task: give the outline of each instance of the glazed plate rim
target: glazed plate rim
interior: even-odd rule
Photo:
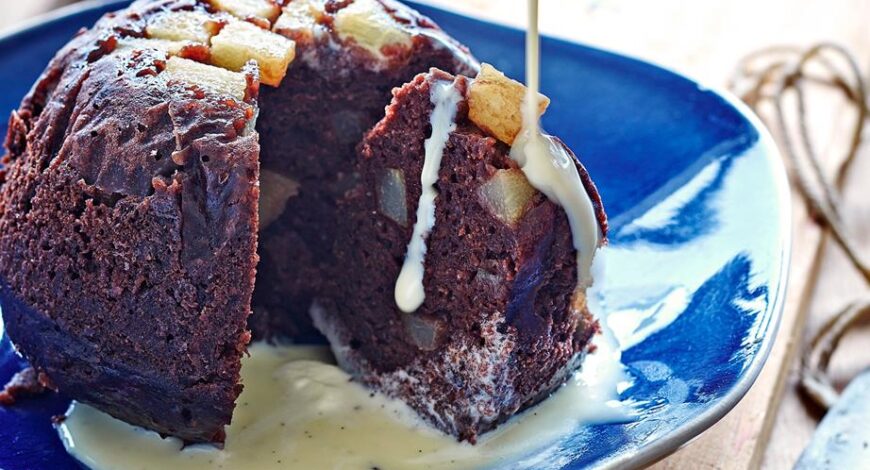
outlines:
[[[671,432],[631,452],[622,452],[614,458],[605,460],[599,468],[640,468],[651,464],[666,457],[688,443],[721,419],[739,403],[755,382],[768,358],[779,330],[786,296],[792,248],[792,203],[789,183],[780,153],[769,131],[751,109],[731,93],[715,87],[706,86],[686,74],[669,67],[624,53],[587,45],[561,37],[547,36],[548,40],[569,45],[573,45],[619,57],[626,60],[642,63],[687,80],[698,85],[700,89],[712,92],[722,98],[726,105],[731,106],[759,135],[758,144],[771,170],[772,182],[776,191],[779,225],[776,229],[781,243],[779,274],[776,284],[771,286],[776,291],[772,301],[767,307],[770,323],[761,341],[761,345],[730,390],[711,406]],[[34,29],[51,25],[90,10],[128,3],[132,0],[84,0],[32,18],[0,31],[0,42],[7,42]],[[478,21],[516,32],[522,32],[519,28],[494,21],[471,18]],[[469,16],[423,2],[424,8],[442,11],[448,14],[467,18]],[[401,0],[413,7],[418,6],[417,2]]]

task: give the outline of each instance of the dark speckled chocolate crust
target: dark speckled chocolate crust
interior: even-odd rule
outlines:
[[[169,85],[158,77],[166,59],[153,51],[113,51],[121,30],[135,30],[136,20],[160,2],[139,3],[123,14],[105,17],[94,29],[81,33],[55,57],[11,120],[3,185],[0,191],[0,272],[4,281],[3,310],[7,331],[21,352],[70,397],[94,405],[118,418],[190,441],[221,441],[239,391],[240,358],[250,337],[246,327],[257,259],[258,137],[246,130],[256,110],[256,71],[252,71],[248,102],[217,99],[194,87]]]
[[[455,78],[436,69],[397,90],[383,120],[369,132],[359,148],[361,184],[342,201],[343,223],[336,249],[338,265],[343,270],[332,297],[313,310],[315,324],[328,336],[341,365],[370,386],[403,400],[441,430],[470,441],[558,387],[579,364],[599,326],[585,307],[585,299],[572,304],[572,295],[577,284],[576,261],[568,220],[563,210],[538,192],[515,227],[504,223],[489,210],[479,190],[500,169],[517,168],[506,145],[485,134],[467,118],[467,102],[460,102],[456,128],[447,142],[436,185],[435,224],[427,239],[424,282],[425,302],[415,313],[402,313],[394,301],[394,288],[412,235],[421,188],[420,178],[424,160],[424,142],[431,132],[430,116],[434,107],[429,92],[435,81],[451,81]],[[378,187],[387,169],[398,169],[404,175],[408,224],[404,226],[380,212]],[[574,159],[593,202],[602,231],[606,236],[606,219],[598,193],[582,166]],[[455,86],[461,91],[467,90],[467,78],[458,77]]]

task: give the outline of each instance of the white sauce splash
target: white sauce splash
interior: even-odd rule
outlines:
[[[620,352],[605,335],[595,339],[599,349],[587,358],[583,368],[550,398],[512,419],[494,431],[484,435],[474,447],[434,430],[401,401],[374,394],[355,382],[333,363],[327,348],[307,346],[273,346],[261,343],[250,347],[251,356],[243,359],[242,380],[245,387],[239,398],[223,451],[208,445],[183,447],[178,439],[161,437],[156,433],[132,426],[86,405],[74,403],[58,430],[67,450],[77,459],[94,470],[125,468],[147,470],[182,468],[189,470],[220,468],[224,469],[333,468],[359,469],[382,468],[429,468],[460,469],[504,466],[518,458],[544,450],[573,430],[585,424],[626,421],[630,419],[623,404],[616,402],[617,391],[627,386],[627,378],[619,361]]]
[[[529,21],[526,39],[526,69],[527,89],[523,109],[523,128],[511,147],[511,158],[517,162],[531,185],[565,210],[571,228],[573,245],[577,253],[578,289],[589,288],[592,283],[591,266],[601,235],[594,207],[572,158],[563,147],[552,138],[541,133],[539,124],[538,109],[540,47],[538,29],[538,0],[529,0]]]
[[[427,249],[426,240],[435,223],[435,201],[438,193],[435,187],[437,181],[443,155],[449,136],[456,128],[455,118],[458,105],[462,98],[454,83],[439,80],[432,83],[430,100],[435,106],[430,118],[432,134],[425,142],[425,153],[421,179],[422,190],[417,209],[416,222],[407,250],[405,260],[395,286],[395,301],[401,310],[408,313],[414,312],[423,304],[425,297],[423,282],[425,268],[424,263]]]

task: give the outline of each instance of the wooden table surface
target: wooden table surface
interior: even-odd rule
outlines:
[[[870,70],[870,2],[863,0],[740,0],[699,2],[688,0],[543,0],[540,25],[543,32],[647,59],[684,72],[708,85],[724,87],[739,58],[755,50],[774,44],[805,46],[820,40],[840,42],[856,53],[864,71]],[[810,220],[800,198],[795,194],[793,216],[794,247],[784,316],[777,341],[761,375],[745,399],[721,421],[679,451],[654,466],[661,469],[741,469],[745,468],[790,469],[810,438],[819,417],[817,412],[809,412],[796,390],[798,358],[812,332],[837,309],[868,288],[852,270],[841,250]],[[821,150],[839,158],[851,118],[842,100],[834,94],[821,94],[812,99],[810,126]],[[847,203],[844,210],[855,234],[870,234],[870,199],[862,184],[870,175],[870,146],[864,147],[845,191]],[[478,17],[522,27],[524,23],[525,0],[424,0]],[[840,386],[870,364],[870,354],[866,349],[870,335],[870,324],[847,337],[833,361],[833,374]],[[64,2],[56,0],[4,0],[0,30]],[[870,237],[864,236],[864,246],[870,254]],[[833,159],[826,163],[832,169],[837,161]]]

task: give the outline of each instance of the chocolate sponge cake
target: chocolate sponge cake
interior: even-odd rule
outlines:
[[[3,313],[8,335],[31,363],[69,396],[95,405],[121,419],[192,441],[220,441],[239,391],[239,359],[249,338],[246,326],[257,258],[258,142],[250,124],[256,111],[256,67],[229,77],[226,91],[218,87],[188,87],[181,78],[187,59],[169,58],[155,50],[117,51],[117,39],[110,33],[119,20],[107,17],[93,32],[83,33],[58,54],[11,120],[5,176],[0,195],[0,267],[3,279]]]
[[[433,70],[397,90],[383,120],[368,133],[359,147],[358,171],[362,183],[340,203],[346,222],[341,228],[335,256],[346,270],[334,288],[337,295],[316,306],[312,312],[316,325],[328,336],[341,365],[364,382],[388,394],[402,398],[422,416],[444,431],[469,441],[550,392],[576,368],[598,327],[586,308],[582,290],[578,292],[577,262],[566,211],[532,187],[510,154],[510,148],[469,120],[469,79]],[[416,229],[424,218],[426,167],[434,168],[432,175],[434,216],[424,242],[425,267],[421,269],[424,297],[405,309],[402,278],[413,261]],[[573,160],[595,207],[594,230],[606,231],[605,217],[594,186],[579,162]]]
[[[578,245],[573,206],[555,202],[518,161],[520,85],[474,60],[468,52],[425,17],[391,0],[141,0],[82,31],[59,51],[10,119],[0,190],[0,298],[8,336],[33,367],[0,397],[11,402],[17,392],[52,388],[128,422],[191,442],[222,442],[240,390],[240,360],[250,340],[326,335],[344,367],[367,385],[403,400],[442,430],[469,441],[555,389],[582,360],[598,327],[585,305],[587,263],[606,235],[606,221],[596,189],[575,157],[556,139],[549,140],[569,164],[571,189],[582,195],[594,243]]]
[[[332,251],[337,224],[334,202],[356,182],[352,167],[356,147],[366,131],[382,118],[392,90],[433,66],[457,73],[473,73],[478,65],[463,48],[447,37],[427,19],[396,3],[384,2],[385,8],[380,14],[369,11],[381,5],[371,0],[359,0],[355,2],[326,2],[322,21],[332,24],[333,35],[294,32],[290,23],[278,21],[275,29],[297,40],[297,57],[279,88],[263,87],[260,94],[261,117],[257,127],[262,147],[260,159],[263,170],[262,189],[273,204],[260,207],[269,218],[261,223],[258,277],[253,299],[252,327],[255,337],[296,336],[312,332],[308,312],[312,299],[318,295],[335,262]],[[356,37],[348,48],[336,48],[337,41],[350,37],[348,31],[355,31]],[[381,41],[393,42],[388,47],[375,48]],[[307,3],[296,0],[287,5],[292,6]]]
[[[461,73],[477,67],[464,48],[445,36],[431,21],[396,3],[371,0],[344,1],[294,0],[283,5],[269,0],[139,0],[126,10],[106,16],[59,51],[10,120],[0,205],[0,273],[6,330],[18,349],[56,389],[126,421],[192,442],[221,441],[238,395],[240,359],[251,336],[248,325],[261,337],[309,331],[308,303],[327,273],[319,269],[330,263],[335,197],[349,184],[355,144],[382,115],[391,90],[432,65]]]

